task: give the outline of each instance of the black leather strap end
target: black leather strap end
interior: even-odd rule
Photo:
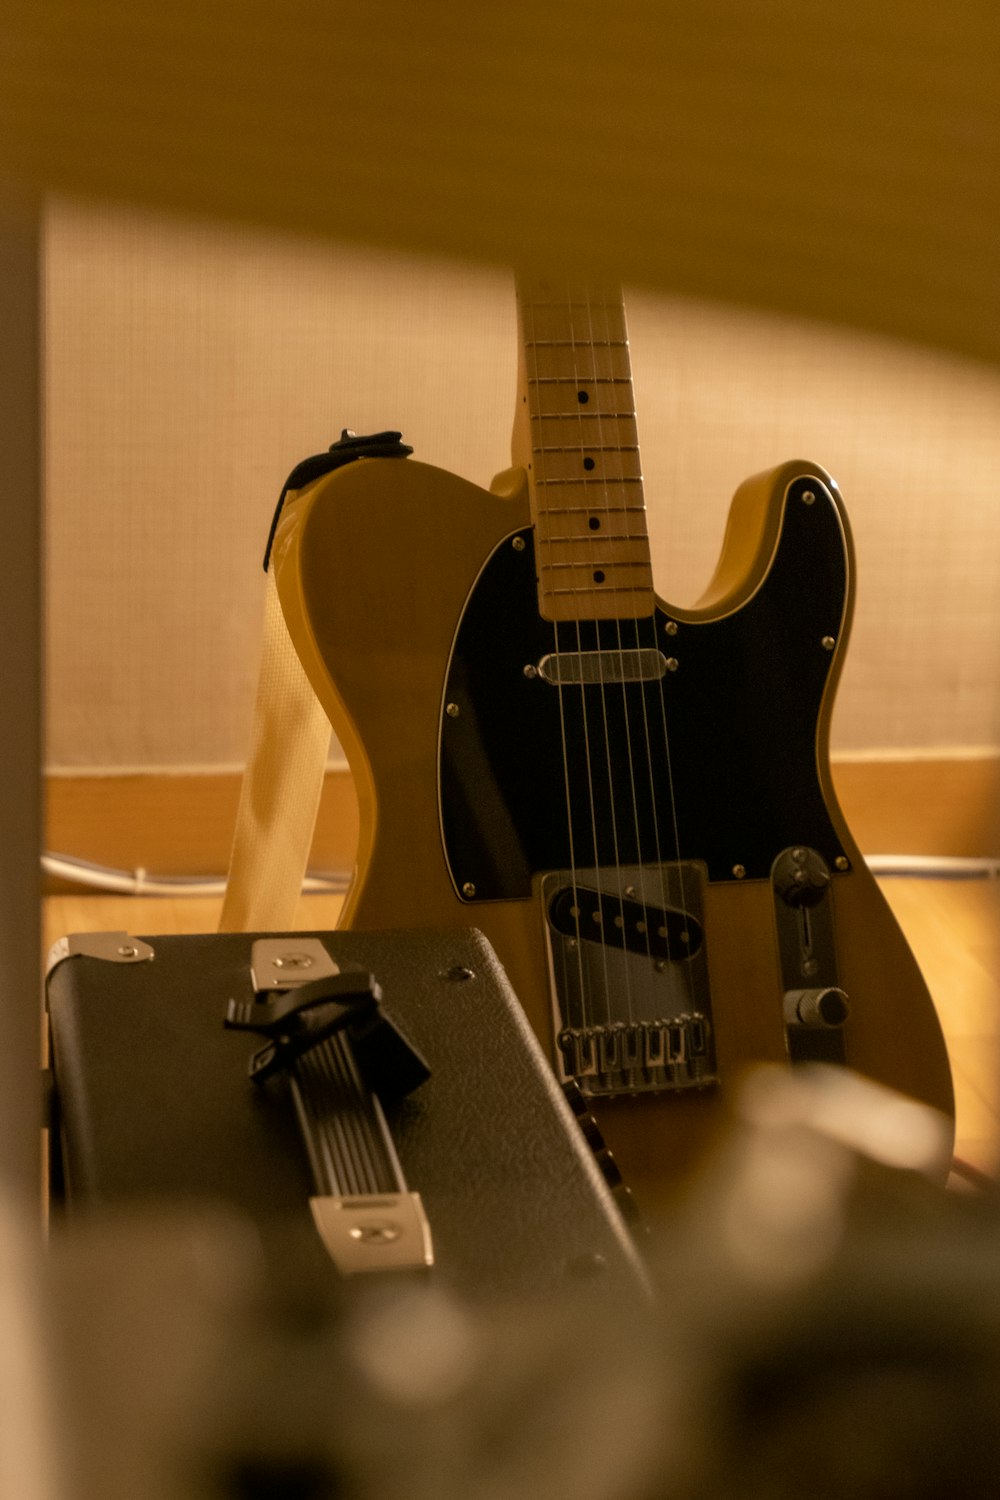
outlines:
[[[401,432],[389,430],[369,435],[358,435],[344,428],[341,436],[326,452],[308,457],[295,466],[285,483],[278,501],[270,527],[263,562],[264,572],[268,571],[274,539],[285,499],[288,493],[299,489],[337,468],[362,458],[404,458],[412,454],[413,449],[401,441]]]

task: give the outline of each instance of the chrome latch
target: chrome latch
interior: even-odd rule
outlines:
[[[49,951],[46,970],[48,975],[61,961],[71,957],[84,956],[118,964],[132,964],[151,961],[155,955],[154,950],[149,944],[122,931],[109,932],[83,933],[70,934],[58,940]]]
[[[320,940],[289,935],[284,937],[254,940],[251,952],[251,970],[254,992],[293,989],[318,980],[333,977],[340,973],[340,969]]]
[[[315,1225],[327,1250],[342,1275],[375,1272],[421,1270],[433,1265],[431,1230],[418,1192],[345,1197],[319,1196],[309,1199]]]

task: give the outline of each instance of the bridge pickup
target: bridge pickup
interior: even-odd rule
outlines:
[[[541,879],[540,892],[548,941],[555,1065],[564,1083],[574,1082],[587,1098],[704,1088],[717,1082],[703,907],[704,867],[693,861],[552,871]]]
[[[560,889],[549,902],[549,919],[552,927],[565,937],[600,941],[607,945],[666,960],[691,958],[701,949],[704,935],[701,924],[690,913],[674,908],[647,904],[631,897],[577,885]]]

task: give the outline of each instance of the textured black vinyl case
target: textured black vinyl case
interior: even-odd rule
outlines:
[[[285,935],[292,946],[304,937],[318,938],[341,969],[371,972],[381,987],[383,1009],[430,1065],[431,1077],[388,1115],[408,1187],[420,1192],[434,1237],[436,1277],[471,1295],[545,1292],[587,1275],[622,1290],[638,1290],[643,1277],[632,1239],[491,947],[476,931],[409,931],[374,933],[336,932]],[[262,1227],[299,1222],[319,1258],[325,1255],[311,1226],[308,1199],[314,1190],[287,1083],[278,1078],[256,1086],[247,1075],[255,1038],[223,1028],[228,1000],[252,998],[251,952],[254,939],[277,934],[148,936],[152,957],[134,963],[77,953],[54,962],[47,983],[53,1087],[52,1178],[55,1208],[70,1217],[123,1206],[210,1203],[237,1210]]]

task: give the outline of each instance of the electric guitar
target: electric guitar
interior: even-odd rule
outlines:
[[[355,929],[458,924],[480,928],[492,942],[560,1079],[578,1085],[640,1207],[656,1210],[697,1160],[743,1070],[757,1061],[840,1062],[953,1115],[950,1069],[936,1013],[917,966],[837,807],[828,764],[828,726],[849,629],[854,587],[852,543],[837,485],[819,465],[790,461],[737,489],[716,574],[697,608],[674,609],[653,588],[624,311],[620,291],[598,296],[554,282],[519,288],[521,355],[513,467],[486,489],[409,459],[361,459],[288,495],[274,541],[273,564],[286,624],[353,769],[362,813],[358,862],[342,921]]]

